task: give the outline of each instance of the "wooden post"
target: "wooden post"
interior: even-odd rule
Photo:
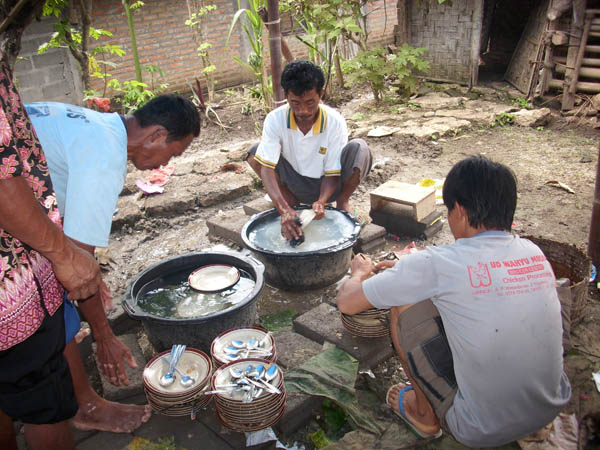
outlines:
[[[584,18],[586,0],[574,0],[573,5],[572,24],[571,22],[569,47],[567,57],[567,68],[563,85],[562,110],[569,110],[573,108],[575,99],[574,94],[569,96],[569,88],[574,76],[574,70],[579,48],[582,44],[581,40],[583,29],[583,21],[579,19]]]
[[[570,82],[568,88],[567,94],[570,98],[574,99],[578,80],[587,41],[590,30],[592,16],[587,14],[586,18],[582,36],[574,67]],[[592,70],[596,70],[600,71],[599,69],[589,69]]]
[[[592,214],[588,246],[588,254],[596,268],[600,268],[600,146],[599,148],[599,156],[597,166],[595,185],[594,198],[592,208]]]
[[[552,70],[554,66],[553,59],[553,48],[551,36],[553,32],[557,27],[557,20],[552,20],[548,25],[548,33],[545,37],[545,50],[544,61],[542,71],[540,77],[539,91],[535,95],[543,96],[548,88],[548,83],[550,78],[552,74]]]
[[[483,15],[483,2],[478,0],[473,0],[474,5],[471,35],[471,73],[469,86],[469,90],[478,84],[479,63],[480,56],[481,38]]]

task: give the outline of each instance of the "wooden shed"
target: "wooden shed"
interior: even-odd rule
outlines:
[[[576,43],[570,37],[573,33],[573,10],[583,11],[578,33],[582,33],[585,23],[585,13],[600,7],[599,0],[456,0],[439,5],[437,1],[409,0],[398,0],[398,23],[395,33],[397,45],[407,42],[412,46],[428,48],[427,58],[432,65],[428,77],[436,80],[457,82],[472,86],[478,84],[479,80],[507,80],[526,95],[532,95],[536,87],[540,93],[540,82],[546,81],[546,87],[563,87],[566,71],[573,69],[574,59],[567,65],[567,53]],[[544,63],[547,54],[545,45],[554,38],[554,44],[560,43],[563,47],[556,46],[554,54]],[[594,39],[596,27],[600,38],[600,19],[596,20],[592,16],[590,39]],[[594,43],[586,48],[591,52],[597,51]],[[600,69],[583,70],[593,75]],[[571,49],[571,58],[575,58],[576,49]],[[586,54],[585,61],[589,62],[592,56]],[[546,68],[545,79],[539,75]],[[556,17],[550,21],[551,10]],[[583,82],[580,86],[590,88]]]

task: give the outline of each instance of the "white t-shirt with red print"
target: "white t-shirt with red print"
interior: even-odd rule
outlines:
[[[402,257],[393,267],[365,281],[362,286],[366,297],[373,306],[383,308],[416,303],[430,298],[439,311],[452,353],[458,390],[453,404],[445,416],[448,426],[457,440],[472,447],[497,446],[519,439],[541,428],[553,420],[569,400],[571,389],[563,370],[561,313],[552,268],[540,249],[530,241],[501,231],[488,231],[471,238],[458,239],[455,244],[428,247],[422,251]]]

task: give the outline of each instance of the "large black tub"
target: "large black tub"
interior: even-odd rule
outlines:
[[[210,346],[214,338],[225,330],[236,327],[249,326],[255,323],[257,312],[257,301],[264,286],[264,266],[252,257],[232,252],[201,252],[188,254],[164,260],[146,269],[131,281],[123,297],[123,308],[130,317],[141,320],[150,341],[157,351],[163,351],[175,344],[182,344],[202,350],[210,354]],[[138,304],[138,298],[162,279],[182,274],[186,277],[196,268],[211,264],[230,264],[246,272],[255,282],[253,289],[245,298],[231,308],[198,318],[167,318],[154,315],[143,310]]]
[[[352,256],[352,249],[360,233],[360,224],[348,212],[327,206],[326,214],[339,215],[342,221],[347,221],[347,234],[333,245],[310,251],[274,251],[262,247],[256,244],[251,237],[252,233],[264,224],[273,220],[278,220],[280,216],[276,209],[271,209],[252,216],[242,229],[241,236],[245,244],[252,250],[254,255],[265,265],[265,277],[268,284],[280,288],[293,291],[319,288],[329,286],[340,279],[347,273]],[[310,208],[310,206],[302,206],[294,208],[299,211]],[[302,249],[306,243],[298,247],[298,250]]]

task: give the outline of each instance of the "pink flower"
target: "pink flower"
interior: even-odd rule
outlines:
[[[5,146],[9,146],[12,136],[12,131],[11,127],[3,110],[0,108],[0,145]]]

